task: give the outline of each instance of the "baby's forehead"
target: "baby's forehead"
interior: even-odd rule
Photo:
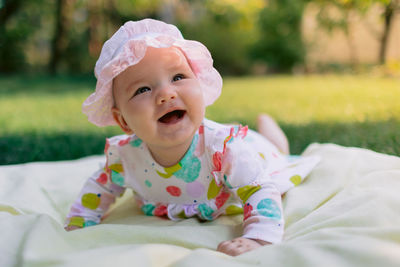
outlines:
[[[161,68],[167,70],[174,71],[182,69],[183,72],[185,68],[186,69],[192,69],[190,64],[183,51],[177,47],[157,48],[152,47],[148,47],[143,58],[136,64],[128,68],[128,71],[123,72],[129,72],[134,75],[135,78],[143,77],[150,73],[153,73],[154,68]],[[124,73],[121,74],[124,75]]]
[[[177,47],[173,46],[166,48],[158,48],[148,47],[146,52],[146,56],[148,54],[153,54],[153,58],[161,60],[168,64],[167,66],[172,67],[170,68],[178,67],[184,65],[184,66],[189,65],[189,63],[183,51]]]
[[[118,75],[113,79],[113,90],[114,86],[119,84],[121,84],[117,81],[134,83],[142,80],[148,78],[149,73],[153,73],[154,67],[158,66],[164,69],[174,71],[178,71],[181,69],[192,69],[190,64],[183,51],[177,47],[171,46],[173,47],[161,48],[147,47],[145,54],[141,60],[137,64],[130,66]]]

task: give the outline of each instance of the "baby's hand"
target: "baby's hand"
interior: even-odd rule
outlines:
[[[70,231],[78,229],[80,229],[80,227],[74,225],[70,225],[63,228],[67,231]]]
[[[218,246],[217,251],[233,256],[236,256],[246,252],[271,243],[262,240],[239,237],[232,240],[221,242]]]

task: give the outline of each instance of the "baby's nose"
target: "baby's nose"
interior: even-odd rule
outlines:
[[[161,89],[158,95],[157,102],[157,104],[163,104],[170,101],[175,99],[177,96],[176,91],[172,88],[168,86],[166,86]]]

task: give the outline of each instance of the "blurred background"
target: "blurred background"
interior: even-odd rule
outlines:
[[[104,42],[126,21],[153,18],[177,25],[186,39],[198,40],[207,46],[213,56],[215,68],[225,77],[222,97],[207,110],[207,117],[222,122],[238,122],[255,128],[255,116],[262,111],[274,116],[288,135],[293,153],[301,153],[311,142],[333,142],[341,145],[362,147],[394,155],[400,155],[400,0],[187,0],[0,0],[0,165],[32,161],[72,159],[103,152],[104,137],[121,133],[116,127],[98,128],[90,124],[80,110],[80,105],[95,87],[93,68]]]

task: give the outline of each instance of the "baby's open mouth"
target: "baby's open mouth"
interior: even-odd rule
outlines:
[[[186,112],[185,110],[175,110],[170,112],[169,112],[162,116],[162,117],[158,119],[159,122],[164,123],[171,124],[169,123],[174,123],[182,119]]]

